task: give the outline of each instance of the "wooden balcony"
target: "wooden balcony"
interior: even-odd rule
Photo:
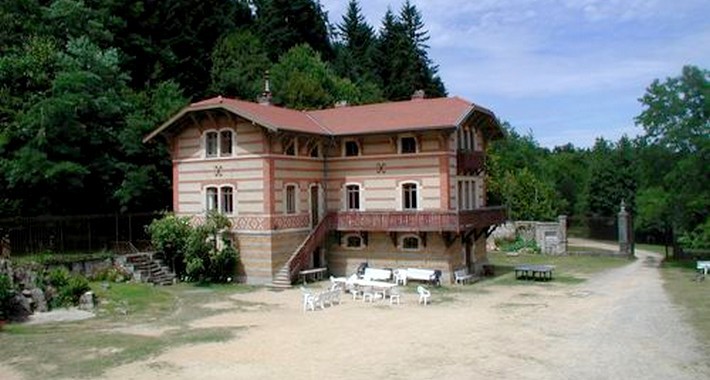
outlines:
[[[505,222],[505,209],[501,207],[488,207],[467,211],[391,211],[338,212],[331,215],[332,229],[342,231],[375,231],[398,232],[413,232],[436,231],[463,232],[475,228],[482,228]]]
[[[459,151],[457,154],[457,174],[478,174],[482,172],[485,168],[485,152],[481,151]]]

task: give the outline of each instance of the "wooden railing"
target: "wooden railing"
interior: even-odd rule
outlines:
[[[485,153],[482,151],[461,151],[457,153],[457,173],[460,174],[470,173],[474,174],[478,174],[485,169]]]
[[[323,243],[330,229],[331,215],[326,215],[310,233],[304,241],[297,248],[286,263],[291,281],[295,281],[300,271],[306,267],[310,261],[312,253],[317,247]]]
[[[489,207],[465,211],[375,211],[353,212],[340,212],[333,215],[333,228],[337,230],[395,231],[400,232],[433,231],[451,231],[458,232],[473,228],[479,228],[501,223],[505,221],[505,209],[501,207]]]

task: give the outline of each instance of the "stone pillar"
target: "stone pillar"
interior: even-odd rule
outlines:
[[[558,239],[557,254],[563,255],[567,253],[567,215],[558,215],[558,222],[559,225],[558,230]]]
[[[625,202],[622,200],[620,207],[620,210],[618,214],[618,229],[619,251],[620,254],[630,256],[632,255],[631,242],[631,230],[630,217],[629,213],[625,210]]]

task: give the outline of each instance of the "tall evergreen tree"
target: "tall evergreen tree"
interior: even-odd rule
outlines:
[[[305,43],[321,54],[326,60],[330,60],[333,56],[328,30],[328,23],[327,16],[323,11],[319,2],[312,0],[254,0],[258,33],[268,50],[269,58],[274,61],[278,60],[280,56],[294,46]]]
[[[348,5],[348,9],[341,22],[337,27],[341,41],[340,49],[336,51],[336,57],[340,61],[338,66],[342,69],[338,72],[355,82],[377,82],[376,78],[374,57],[376,53],[376,48],[375,44],[376,40],[374,30],[365,20],[357,0],[351,0]]]
[[[378,43],[379,52],[377,64],[383,83],[384,95],[391,100],[401,100],[409,98],[416,90],[424,90],[427,97],[437,97],[446,96],[446,91],[440,79],[436,75],[437,67],[432,64],[427,52],[428,33],[425,29],[421,14],[416,7],[409,1],[405,1],[397,18],[389,8],[384,17]]]
[[[263,80],[264,72],[270,68],[271,64],[261,41],[254,34],[247,30],[243,30],[224,36],[216,46],[212,54],[211,84],[209,92],[230,97],[235,97],[250,101],[254,101],[263,90]]]

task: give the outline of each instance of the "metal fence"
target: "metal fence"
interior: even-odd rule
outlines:
[[[111,249],[117,242],[128,241],[132,242],[150,240],[145,227],[153,220],[160,217],[161,213],[141,213],[139,214],[88,215],[70,216],[51,216],[41,217],[0,219],[0,244],[2,248],[2,253],[14,255],[42,253],[92,252]]]

